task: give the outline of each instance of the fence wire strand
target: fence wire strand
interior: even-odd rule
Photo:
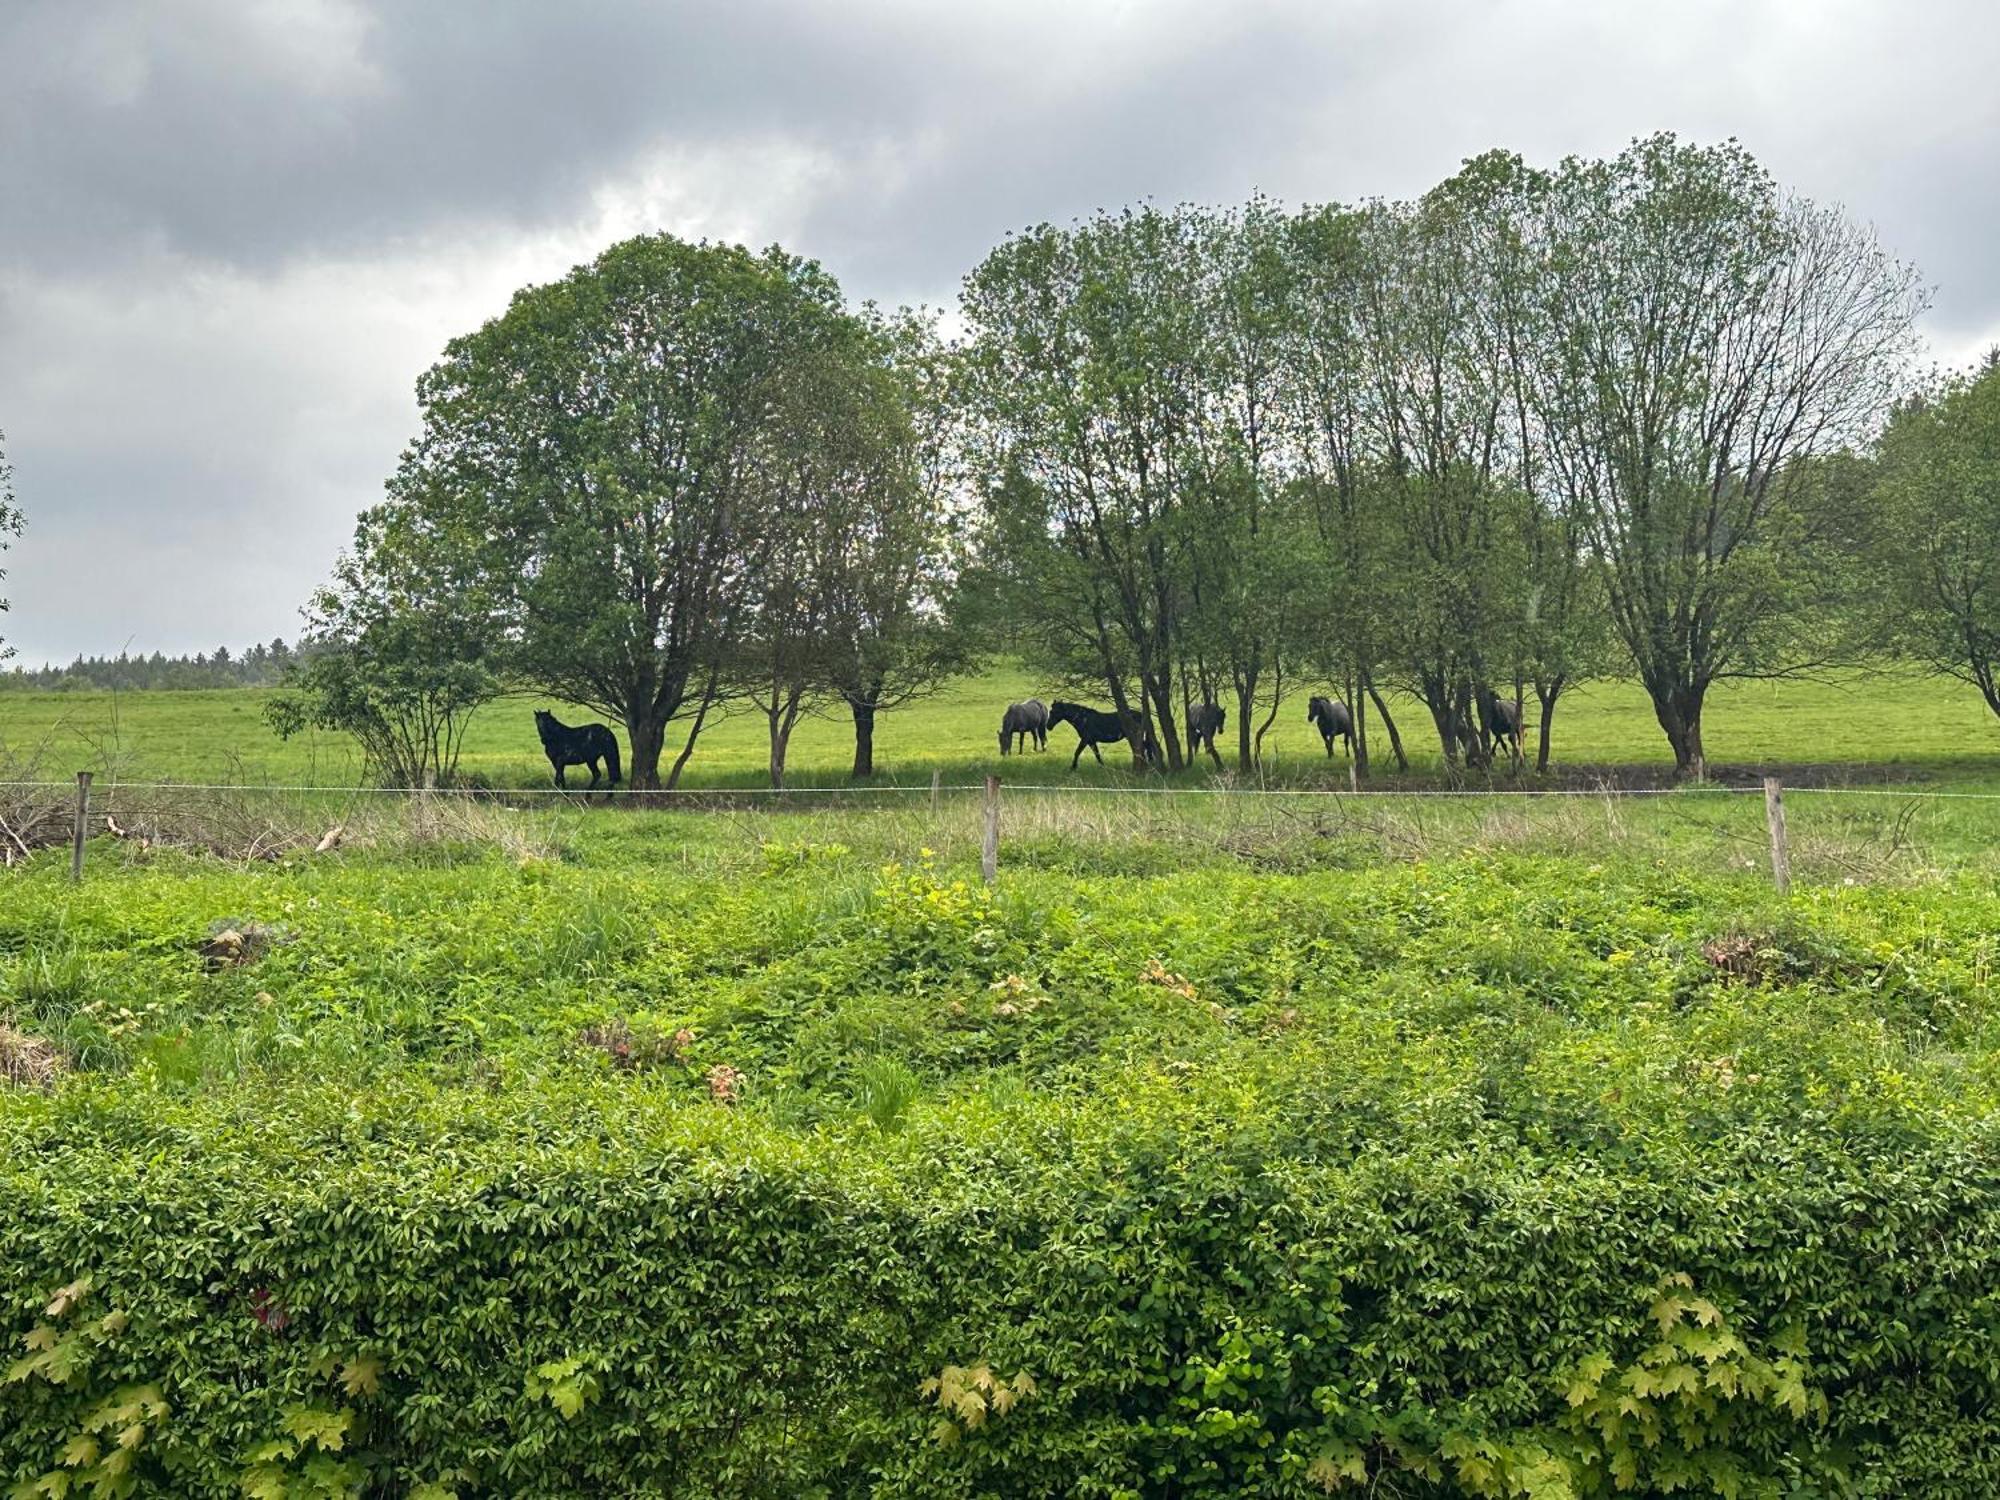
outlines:
[[[93,797],[117,792],[419,797],[494,800],[540,798],[573,801],[625,798],[645,800],[760,797],[917,796],[984,793],[984,783],[903,784],[761,787],[712,786],[663,788],[399,787],[357,785],[108,781],[93,782]],[[1386,799],[1630,798],[1762,795],[1762,785],[1616,786],[1545,788],[1367,788],[1102,785],[1001,782],[1001,791],[1050,795],[1168,797]],[[2000,793],[1914,788],[1784,785],[1784,794],[1946,800],[1997,801]],[[74,780],[0,780],[0,790],[74,791]]]

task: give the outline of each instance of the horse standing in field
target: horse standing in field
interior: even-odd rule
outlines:
[[[1352,756],[1355,750],[1355,739],[1352,713],[1344,703],[1321,696],[1313,696],[1309,702],[1307,718],[1319,730],[1324,742],[1327,756],[1331,759],[1335,739],[1343,740],[1347,755]]]
[[[1204,748],[1218,766],[1222,763],[1215,744],[1216,737],[1226,726],[1226,710],[1212,701],[1190,706],[1187,711],[1186,720],[1190,743],[1189,747],[1190,759],[1195,750]]]
[[[1485,721],[1481,736],[1490,760],[1495,742],[1506,746],[1513,761],[1518,764],[1522,756],[1520,739],[1521,731],[1521,716],[1518,705],[1488,690],[1485,695]]]
[[[1005,711],[999,733],[1000,752],[1004,757],[1012,750],[1024,750],[1026,740],[1032,738],[1038,750],[1046,750],[1047,735],[1050,724],[1050,710],[1038,699],[1030,699],[1009,705]]]
[[[601,761],[608,763],[609,783],[616,786],[622,775],[618,741],[612,730],[602,723],[573,726],[565,725],[547,710],[535,710],[535,720],[540,740],[553,769],[555,786],[566,789],[565,768],[572,765],[588,765],[591,773],[590,789],[599,786]]]
[[[1098,746],[1102,743],[1113,743],[1128,740],[1126,727],[1117,714],[1081,705],[1059,701],[1049,709],[1048,728],[1067,722],[1073,725],[1078,732],[1079,742],[1072,761],[1072,770],[1076,769],[1084,749],[1089,748],[1101,766],[1104,760]]]

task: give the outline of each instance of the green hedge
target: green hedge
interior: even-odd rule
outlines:
[[[1805,890],[1779,905],[1762,885],[1626,863],[1502,859],[1273,878],[1211,871],[1088,881],[1016,871],[995,897],[924,860],[881,871],[828,844],[751,847],[736,867],[662,881],[653,863],[408,868],[373,859],[273,872],[142,866],[69,889],[55,870],[10,885],[0,906],[0,1020],[61,1045],[73,1073],[53,1091],[0,1094],[0,1494],[1099,1496],[1989,1496],[1999,1492],[2000,1009],[1991,979],[2000,900],[1983,884]],[[254,965],[214,968],[199,957],[212,923],[241,914],[282,932]]]
[[[2000,1206],[1993,1136],[1753,1128],[1699,1150],[1635,1144],[1604,1159],[1553,1160],[1500,1141],[1399,1140],[1338,1160],[1314,1160],[1281,1094],[1163,1072],[1128,1078],[1088,1110],[968,1099],[880,1139],[780,1136],[737,1111],[663,1113],[610,1086],[571,1082],[495,1096],[388,1090],[360,1103],[332,1088],[263,1101],[139,1103],[84,1088],[13,1115],[0,1139],[0,1286],[19,1359],[0,1386],[0,1472],[28,1494],[1312,1495],[1387,1475],[1381,1494],[1991,1495],[2000,1489]]]

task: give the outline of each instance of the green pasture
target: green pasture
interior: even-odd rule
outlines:
[[[1973,690],[1954,682],[1902,673],[1794,682],[1724,683],[1712,692],[1705,721],[1709,762],[1714,768],[1830,767],[1844,777],[1921,778],[1955,784],[1980,783],[2000,775],[2000,726]],[[129,779],[352,785],[360,773],[351,745],[339,736],[314,735],[281,743],[262,721],[263,691],[242,689],[195,692],[0,692],[0,746],[61,776],[82,768]],[[1002,761],[996,739],[1000,711],[1014,698],[1066,696],[1018,669],[1003,667],[882,716],[876,734],[878,777],[885,782],[927,783],[933,768],[958,781],[998,770],[1015,780],[1118,784],[1130,778],[1119,757],[1101,769],[1087,756],[1072,778],[1073,731],[1059,728],[1046,753]],[[1559,703],[1553,740],[1554,770],[1584,777],[1597,768],[1670,770],[1671,760],[1644,693],[1630,683],[1610,682],[1581,687]],[[461,768],[493,786],[534,786],[547,781],[530,714],[542,700],[524,697],[497,702],[474,716]],[[683,780],[689,786],[746,787],[766,784],[766,735],[761,716],[740,709],[705,727]],[[1266,738],[1266,781],[1336,785],[1346,777],[1340,762],[1328,768],[1318,739],[1304,718],[1306,691],[1288,699]],[[843,712],[807,719],[794,734],[787,778],[792,785],[842,784],[851,763],[852,729]],[[1391,700],[1418,777],[1436,775],[1440,759],[1427,716],[1413,700]],[[1390,770],[1386,739],[1370,719],[1376,771]],[[1532,758],[1536,725],[1531,701],[1525,743]],[[1187,778],[1205,782],[1214,772],[1205,760]]]

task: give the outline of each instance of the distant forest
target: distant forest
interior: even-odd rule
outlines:
[[[170,657],[158,652],[136,655],[122,652],[115,657],[79,657],[68,665],[30,669],[17,666],[0,672],[0,692],[38,690],[69,691],[98,690],[189,690],[275,685],[299,654],[280,637],[234,653],[225,645],[210,653]]]

